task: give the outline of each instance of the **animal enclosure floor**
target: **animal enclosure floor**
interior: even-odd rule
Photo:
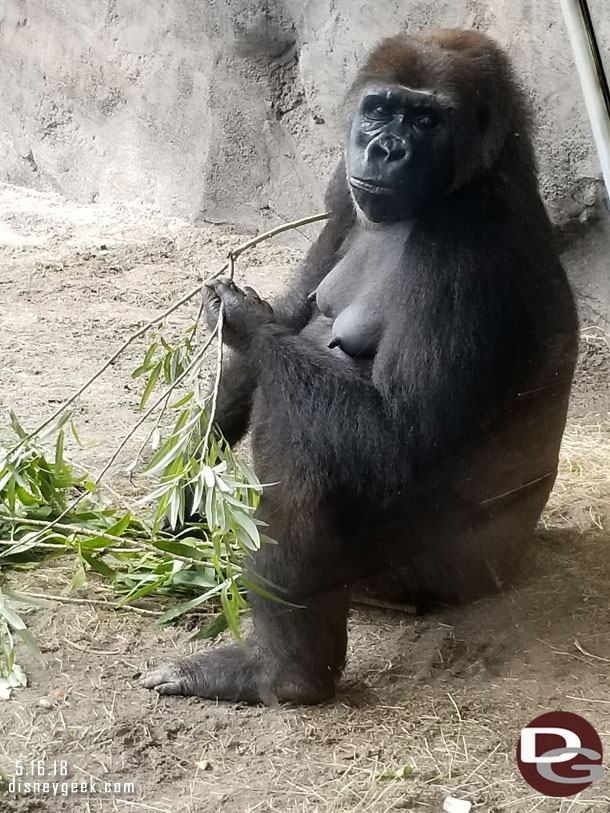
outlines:
[[[514,757],[519,730],[542,712],[563,709],[584,715],[597,729],[610,754],[610,352],[601,331],[584,326],[581,358],[557,484],[521,580],[508,591],[459,610],[441,608],[425,617],[358,607],[351,614],[348,665],[336,700],[319,707],[254,708],[182,698],[162,698],[139,687],[135,676],[141,669],[192,650],[187,625],[159,630],[151,617],[89,604],[56,603],[52,609],[22,611],[46,658],[43,669],[20,647],[17,660],[26,668],[30,686],[0,705],[0,766],[12,776],[16,760],[67,760],[70,782],[135,783],[135,792],[62,796],[3,795],[1,813],[225,813],[362,813],[401,810],[440,813],[447,794],[466,799],[484,813],[590,813],[610,810],[610,776],[572,800],[544,799],[521,780]],[[30,429],[80,386],[131,333],[221,265],[228,250],[244,238],[225,227],[197,227],[129,207],[70,204],[56,196],[0,186],[0,442],[9,442],[7,410],[10,406]],[[136,419],[141,383],[129,378],[146,345],[135,345],[82,397],[73,414],[86,450],[68,449],[72,461],[95,474]],[[317,229],[293,237],[293,249],[270,242],[243,258],[236,275],[267,296],[281,289]],[[62,564],[5,575],[13,588],[63,596],[72,571]],[[129,502],[136,492],[124,471],[137,440],[111,471],[110,485]],[[170,319],[165,330],[179,332],[190,324],[199,306],[193,302]],[[108,590],[92,576],[77,598],[108,599]]]

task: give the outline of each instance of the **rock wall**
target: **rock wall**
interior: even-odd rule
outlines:
[[[553,217],[567,234],[597,229],[602,246],[610,247],[606,212],[601,203],[601,176],[578,79],[557,0],[374,0],[151,0],[144,4],[137,0],[5,0],[0,9],[0,180],[59,193],[82,201],[111,200],[143,202],[171,214],[256,227],[320,208],[325,183],[340,151],[342,132],[341,99],[365,51],[383,36],[424,26],[476,27],[489,33],[509,50],[519,76],[532,98],[538,120],[537,143],[543,192]],[[603,9],[608,0],[589,0],[603,51],[610,54],[610,15]]]

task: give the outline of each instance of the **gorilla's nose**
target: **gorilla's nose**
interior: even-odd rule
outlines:
[[[401,138],[393,134],[386,133],[379,136],[370,143],[369,148],[369,154],[371,158],[381,159],[387,162],[397,161],[403,159],[407,154],[406,142]]]

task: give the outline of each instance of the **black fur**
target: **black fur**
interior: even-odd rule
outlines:
[[[220,284],[208,296],[208,312],[225,302],[229,341],[238,348],[223,373],[217,424],[232,443],[251,427],[256,469],[262,481],[280,483],[265,490],[259,511],[277,545],[265,545],[256,556],[250,576],[277,584],[286,605],[251,594],[256,634],[246,647],[237,644],[148,674],[143,684],[165,694],[190,694],[231,700],[317,702],[332,696],[344,662],[349,598],[354,589],[394,600],[464,601],[496,589],[511,575],[534,529],[554,481],[576,352],[577,323],[572,295],[553,246],[551,228],[538,194],[526,112],[504,56],[486,36],[465,32],[441,32],[419,36],[401,36],[380,44],[358,76],[351,95],[353,111],[364,88],[382,83],[437,90],[451,99],[454,170],[450,187],[427,203],[418,198],[412,221],[371,223],[357,211],[343,164],[336,170],[326,196],[331,217],[306,259],[295,284],[270,315],[248,305],[249,297]],[[359,359],[327,346],[334,314],[328,320],[308,297],[341,261],[345,290],[366,291],[361,273],[383,277],[386,290],[373,292],[381,331],[372,352]],[[400,239],[398,267],[386,267],[391,247]],[[407,166],[402,196],[409,195],[408,174],[422,169]]]

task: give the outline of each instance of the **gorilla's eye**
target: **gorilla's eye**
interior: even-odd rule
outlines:
[[[364,106],[364,113],[367,118],[377,121],[385,121],[391,119],[394,113],[394,110],[391,104],[385,101],[378,99],[368,99]]]
[[[413,122],[416,127],[420,129],[430,129],[434,127],[438,124],[438,117],[433,113],[427,113],[418,115],[413,118]]]

